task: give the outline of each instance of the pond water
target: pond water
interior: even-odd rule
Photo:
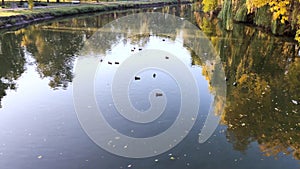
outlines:
[[[0,163],[1,169],[14,169],[67,168],[71,169],[98,168],[105,169],[128,168],[190,168],[219,169],[224,168],[263,169],[267,168],[280,169],[296,169],[300,167],[300,65],[299,46],[290,38],[276,37],[254,28],[236,23],[232,32],[223,30],[220,21],[200,12],[197,4],[187,5],[135,10],[131,10],[81,16],[51,21],[20,29],[2,32],[0,36]],[[80,114],[80,106],[85,107],[83,114],[88,114],[90,107],[90,92],[94,92],[92,99],[96,100],[96,106],[107,122],[115,131],[136,139],[151,137],[170,130],[180,114],[181,105],[187,104],[186,112],[193,112],[196,103],[200,110],[195,112],[198,116],[192,119],[191,127],[184,137],[162,152],[152,156],[143,158],[130,158],[117,155],[102,148],[84,126],[88,126]],[[170,22],[165,35],[154,32],[155,28],[146,24],[134,29],[143,32],[150,32],[138,34],[126,31],[122,24],[113,21],[132,14],[144,12],[161,12],[180,17],[178,23],[188,21],[200,28],[206,37],[204,41],[193,41],[197,36],[181,27],[174,27],[176,21]],[[140,56],[152,50],[166,51],[156,55],[166,56],[153,63],[158,64],[163,62],[170,63],[175,55],[185,69],[178,65],[168,66],[179,72],[173,74],[158,67],[145,66],[134,74],[130,74],[131,68],[140,64],[127,61],[133,56],[138,60]],[[160,113],[154,121],[145,123],[134,122],[125,118],[126,114],[119,111],[127,99],[140,115]],[[210,112],[219,121],[218,126],[206,142],[202,143],[198,136],[205,127],[204,123]],[[104,130],[105,126],[101,124],[96,133],[102,138],[111,137],[110,132]],[[125,153],[130,150],[137,151],[144,148],[137,146],[131,149],[137,141],[123,147]],[[91,86],[85,86],[77,77],[92,77]],[[117,73],[119,78],[130,76],[131,79],[116,81]],[[81,64],[86,72],[79,72],[77,66]],[[193,82],[185,80],[188,76],[193,77]],[[213,52],[206,50],[207,46],[213,48]],[[140,23],[151,23],[148,19]],[[115,146],[112,142],[108,142],[108,146]],[[92,75],[87,71],[94,68]],[[124,90],[128,94],[123,98]],[[98,127],[92,126],[92,130]]]

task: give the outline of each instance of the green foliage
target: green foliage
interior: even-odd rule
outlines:
[[[241,6],[237,11],[235,17],[234,16],[235,21],[244,22],[248,21],[247,20],[247,7],[245,4]]]

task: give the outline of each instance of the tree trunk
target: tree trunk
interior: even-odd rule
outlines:
[[[2,0],[2,7],[4,7],[5,3],[5,2],[6,1]]]

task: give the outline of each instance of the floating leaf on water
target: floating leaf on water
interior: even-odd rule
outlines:
[[[292,100],[292,102],[293,104],[298,105],[298,102],[296,100]]]

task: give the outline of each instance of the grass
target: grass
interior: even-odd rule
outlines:
[[[59,17],[88,13],[99,12],[127,9],[134,8],[138,8],[158,6],[176,4],[178,0],[157,0],[155,1],[122,1],[99,3],[89,3],[77,5],[56,5],[50,6],[43,8],[34,8],[33,10],[23,9],[0,10],[0,28],[7,28],[15,26],[19,26],[25,24],[33,23],[37,20],[41,21]],[[185,1],[180,1],[183,3],[187,3],[191,0],[187,0]]]
[[[160,3],[175,3],[178,1],[176,0],[162,0],[160,1],[151,1],[147,2],[137,1],[121,1],[104,3],[96,4],[92,4],[70,5],[57,5],[57,4],[53,6],[44,8],[36,8],[32,10],[24,9],[0,10],[0,19],[1,21],[1,17],[7,17],[21,15],[45,14],[46,13],[54,16],[67,15],[75,14],[79,13],[96,12],[106,10],[112,10],[126,8],[143,7],[141,6],[154,5]]]

